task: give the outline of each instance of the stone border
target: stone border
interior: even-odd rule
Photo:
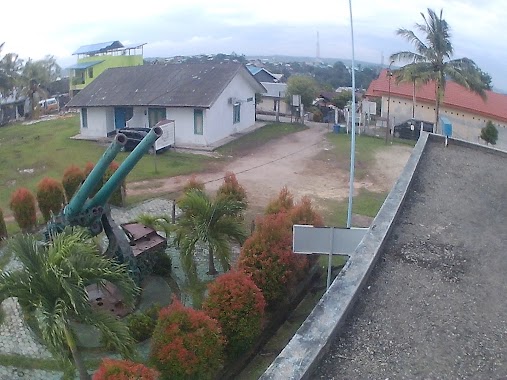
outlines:
[[[371,227],[354,253],[310,314],[287,345],[259,379],[266,380],[309,379],[313,371],[329,349],[329,345],[343,326],[349,313],[352,309],[361,290],[366,283],[378,258],[395,219],[400,209],[424,151],[429,137],[429,133],[423,133],[419,139],[403,171],[384,202],[379,212],[373,221]]]

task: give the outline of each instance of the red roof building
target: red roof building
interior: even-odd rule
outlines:
[[[440,116],[444,116],[450,120],[453,125],[453,136],[476,142],[482,128],[489,119],[499,128],[499,142],[501,142],[502,131],[506,134],[505,139],[505,147],[507,147],[507,134],[503,130],[507,125],[507,95],[502,94],[487,90],[485,99],[450,80],[446,84],[444,99],[441,105]],[[391,124],[395,125],[412,117],[413,107],[413,84],[405,82],[398,84],[392,76],[389,91],[389,77],[385,68],[380,74],[378,78],[372,81],[365,95],[367,97],[382,97],[382,116],[387,117],[387,99],[390,98],[390,114]],[[414,112],[414,118],[435,123],[435,81],[416,86],[416,106]]]

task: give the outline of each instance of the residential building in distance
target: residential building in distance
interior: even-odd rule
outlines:
[[[143,47],[145,43],[127,45],[123,45],[120,41],[111,41],[95,44],[82,46],[73,53],[77,58],[77,63],[69,67],[70,87],[70,96],[72,97],[87,86],[103,72],[109,68],[120,67],[137,66],[143,64]]]

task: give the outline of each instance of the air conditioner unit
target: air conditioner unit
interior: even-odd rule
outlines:
[[[235,98],[231,97],[229,98],[228,99],[228,103],[229,105],[233,105],[235,102]]]

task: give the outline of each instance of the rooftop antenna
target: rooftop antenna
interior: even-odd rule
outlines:
[[[319,62],[320,60],[320,44],[319,31],[317,31],[317,35],[316,50],[316,57]]]

